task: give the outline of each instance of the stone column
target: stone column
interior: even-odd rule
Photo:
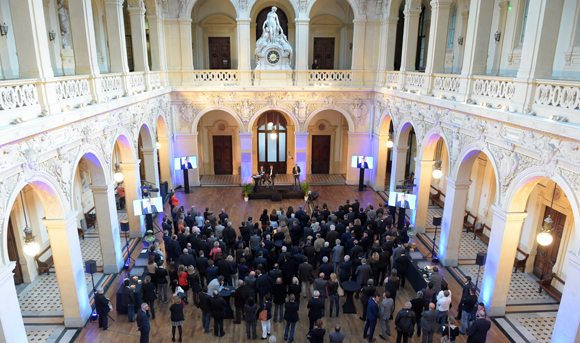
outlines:
[[[140,161],[136,163],[119,163],[124,177],[123,185],[124,183],[126,205],[128,220],[130,227],[130,237],[134,238],[137,237],[142,237],[145,231],[145,227],[143,224],[143,216],[134,216],[133,201],[142,198],[140,187],[141,186],[140,171]]]
[[[72,37],[74,46],[75,68],[76,75],[96,75],[100,74],[97,55],[96,40],[94,29],[93,16],[91,0],[77,0],[75,1],[69,1],[69,9]]]
[[[123,256],[120,238],[119,222],[117,214],[115,196],[115,182],[105,186],[91,186],[93,193],[95,207],[99,231],[99,237],[103,262],[103,270],[105,274],[115,274],[119,272],[123,265]]]
[[[50,59],[48,43],[48,36],[44,16],[44,10],[42,1],[32,0],[9,0],[11,17],[17,19],[12,22],[13,26],[9,28],[14,31],[14,39],[16,43],[20,78],[50,78],[54,76]],[[43,100],[47,100],[46,96]]]
[[[404,19],[403,44],[402,49],[401,66],[400,71],[415,71],[415,66],[417,45],[419,21],[421,12],[421,8],[410,8],[410,1],[407,1],[404,11],[405,18]]]
[[[463,222],[468,192],[471,181],[458,181],[446,176],[446,191],[445,204],[443,214],[438,255],[440,259],[441,264],[445,266],[458,266],[459,250],[461,239],[461,234],[463,227]]]
[[[145,180],[155,184],[155,188],[159,188],[159,173],[157,156],[157,152],[155,148],[142,148],[141,150],[143,154],[143,159],[142,163],[144,163]]]
[[[242,183],[252,183],[253,167],[252,153],[253,133],[249,132],[250,133],[240,133],[241,160],[241,173]]]
[[[353,78],[353,85],[362,85],[364,82],[364,73],[365,43],[366,19],[356,19],[353,21],[354,27],[353,38],[352,61],[352,70],[355,71]]]
[[[471,0],[470,7],[468,25],[464,41],[465,47],[463,59],[462,75],[485,75],[488,55],[489,40],[492,34],[491,28],[493,13],[494,1],[482,0]]]
[[[166,70],[165,46],[164,27],[164,21],[162,17],[157,15],[147,15],[149,26],[149,32],[151,51],[151,59],[152,71],[162,71]]]
[[[506,212],[493,204],[493,220],[484,272],[481,284],[480,299],[485,305],[487,312],[489,316],[504,316],[507,299],[513,268],[513,262],[515,258],[523,223],[527,213],[514,213]]]
[[[193,71],[194,69],[193,64],[192,45],[191,18],[178,18],[179,26],[180,38],[181,60],[182,84],[185,85],[193,85]]]
[[[375,162],[374,170],[372,171],[375,175],[371,175],[371,187],[376,191],[384,191],[385,187],[384,183],[386,175],[385,176],[386,172],[388,149],[386,146],[389,136],[387,135],[379,135],[373,134],[373,139],[372,143],[373,149],[373,155]]]
[[[2,305],[0,308],[0,342],[4,343],[15,342],[28,342],[27,335],[19,305],[18,296],[16,290],[12,271],[15,269],[15,262],[10,261],[6,267],[0,272],[0,294],[2,294]]]
[[[580,282],[580,257],[575,253],[570,251],[566,253],[569,262],[567,272],[566,283],[562,295],[562,299],[560,303],[557,316],[552,335],[551,342],[557,343],[560,342],[580,342],[580,311],[578,311],[580,304],[580,295],[577,290],[578,285]]]
[[[49,0],[43,0],[45,20],[47,25],[47,31],[51,32],[52,29],[55,33],[55,40],[49,43],[48,45],[51,58],[51,64],[53,68],[53,72],[55,76],[63,76],[62,60],[60,53],[61,44],[60,43],[59,26],[57,16],[56,2]],[[14,55],[14,62],[17,63],[16,48],[15,43],[13,39],[7,39],[5,40],[0,40],[0,60],[4,70],[9,69],[12,62],[12,52]],[[3,4],[0,4],[0,17],[3,22],[7,22],[8,27],[12,27],[11,20],[5,20],[5,16],[3,14]],[[18,73],[17,66],[16,64],[16,74],[5,73],[5,78],[8,79],[17,77]],[[5,50],[3,49],[12,49],[10,50]]]
[[[415,177],[416,179],[415,184],[418,186],[413,189],[413,194],[417,196],[417,205],[416,210],[411,213],[411,223],[415,226],[415,231],[419,233],[424,233],[426,228],[426,223],[428,211],[430,188],[432,177],[433,166],[436,162],[432,160],[421,160],[415,157]]]
[[[431,0],[432,11],[431,12],[431,20],[426,65],[425,74],[440,73],[445,73],[445,56],[447,47],[450,11],[452,0]]]
[[[44,219],[43,222],[48,232],[52,250],[52,254],[56,271],[56,276],[60,292],[60,297],[64,313],[64,323],[66,327],[83,327],[88,320],[92,310],[90,306],[84,267],[80,246],[77,228],[77,218],[78,214],[76,211],[64,219]]]
[[[395,185],[401,185],[405,177],[405,167],[407,155],[408,149],[409,151],[409,146],[393,146],[393,152],[391,170],[390,191],[395,191]]]
[[[245,85],[251,85],[251,54],[254,52],[251,49],[249,42],[250,42],[250,28],[251,18],[237,18],[237,36],[238,40],[237,44],[238,52],[238,69],[240,72],[240,84]]]
[[[476,161],[477,161],[476,170],[476,176],[474,182],[475,182],[474,187],[475,187],[474,192],[472,206],[471,211],[473,215],[477,217],[480,205],[482,188],[484,181],[484,174],[487,161],[482,159],[478,157]]]
[[[307,150],[308,152],[307,145],[309,132],[295,132],[295,163],[300,167],[301,171],[300,180],[301,182],[306,180],[307,160]]]
[[[508,0],[505,0],[499,3],[499,19],[497,31],[502,32],[502,38],[506,31],[506,21],[507,17],[508,7],[510,3]],[[491,75],[498,75],[500,66],[503,47],[503,40],[500,40],[500,42],[495,42],[495,47],[493,59],[493,64],[491,70]]]
[[[173,158],[172,154],[173,148],[173,141],[168,137],[158,137],[158,140],[161,146],[158,150],[159,154],[160,172],[159,178],[161,183],[167,181],[169,186],[169,189],[173,189],[173,181],[172,177],[173,163]]]
[[[461,32],[460,37],[461,35],[464,39],[463,45],[458,46],[458,57],[454,63],[454,73],[460,73],[463,65],[463,62],[465,50],[465,38],[468,26],[469,16],[469,11],[465,11],[461,12]]]
[[[308,61],[309,57],[309,23],[310,19],[305,18],[295,19],[296,29],[296,51],[294,52],[296,76],[297,76],[297,85],[308,85],[308,75],[309,65]]]
[[[389,71],[394,69],[395,50],[397,25],[399,18],[397,17],[389,17],[381,20],[381,37],[384,37],[379,45],[379,71]]]
[[[142,0],[139,7],[131,6],[127,8],[130,16],[131,32],[131,36],[133,47],[133,56],[135,71],[143,71],[148,72],[149,70],[145,23],[144,17],[145,11]]]
[[[109,50],[110,69],[111,73],[128,73],[129,71],[125,38],[125,32],[123,14],[123,0],[104,0],[106,19],[106,25],[107,39]]]

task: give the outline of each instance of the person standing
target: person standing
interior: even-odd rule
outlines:
[[[311,296],[313,296],[314,288],[312,284],[314,280],[313,271],[313,266],[308,263],[308,259],[305,255],[302,259],[303,263],[299,265],[298,272],[298,277],[301,282],[302,288],[302,294],[305,299],[306,295],[306,290],[308,284]]]
[[[367,284],[365,287],[363,287],[361,299],[361,303],[363,304],[363,308],[362,317],[358,318],[365,322],[367,318],[368,303],[369,304],[371,298],[375,295],[376,291],[376,287],[374,285],[374,280],[372,279],[368,279]]]
[[[118,184],[117,188],[116,188],[118,196],[119,196],[119,209],[122,210],[124,209],[125,205],[125,191],[121,184]]]
[[[147,314],[147,312],[149,308],[146,302],[141,304],[141,309],[137,314],[137,323],[138,329],[137,327],[136,331],[140,331],[141,335],[140,336],[140,343],[148,343],[149,341],[150,326]]]
[[[308,316],[310,321],[309,330],[312,330],[317,319],[323,318],[324,307],[325,309],[325,304],[323,299],[319,299],[320,293],[317,291],[313,291],[313,298],[308,301],[307,307],[309,310]]]
[[[443,292],[444,296],[437,301],[437,310],[439,311],[437,319],[438,323],[440,324],[440,329],[439,327],[438,333],[442,333],[442,328],[443,326],[446,321],[451,303],[451,301],[450,292],[447,290]]]
[[[316,319],[316,324],[313,329],[311,329],[309,333],[310,337],[310,343],[324,343],[324,337],[326,330],[322,328],[323,323],[321,319]]]
[[[167,291],[168,287],[168,283],[167,279],[168,273],[164,266],[162,265],[155,269],[155,279],[157,283],[158,299],[159,297],[160,303],[162,300],[166,303],[168,302]]]
[[[98,315],[99,324],[99,328],[103,328],[103,330],[108,330],[108,314],[110,311],[109,305],[109,301],[104,295],[104,289],[100,286],[96,287],[97,293],[95,297],[95,301],[96,311]]]
[[[394,311],[394,301],[390,297],[388,290],[383,293],[383,299],[379,307],[379,322],[381,326],[382,334],[378,336],[386,341],[386,336],[390,336],[390,319]]]
[[[462,299],[462,305],[461,303],[462,313],[462,325],[460,333],[465,335],[468,325],[468,321],[471,314],[476,307],[478,298],[475,294],[475,290],[473,288],[469,290],[469,295]]]
[[[377,320],[379,317],[379,306],[378,304],[380,300],[380,296],[375,293],[373,298],[369,299],[366,317],[366,322],[364,327],[364,331],[363,338],[368,338],[369,343],[375,342],[377,340],[373,338]],[[370,332],[367,334],[370,328]]]
[[[257,323],[256,311],[257,313],[257,305],[256,305],[253,297],[249,297],[247,302],[244,307],[244,320],[246,323],[246,328],[247,338],[255,340],[257,339],[256,327]]]
[[[223,322],[225,315],[225,311],[226,303],[224,299],[220,296],[218,291],[214,289],[212,298],[210,298],[211,314],[214,320],[214,335],[216,336],[223,337],[225,334],[223,327]]]
[[[157,297],[154,284],[151,281],[151,276],[147,275],[144,280],[144,283],[142,287],[142,299],[148,304],[151,311],[151,315],[153,320],[156,318],[155,314],[154,303],[157,298]]]
[[[300,176],[301,170],[300,168],[296,163],[292,171],[294,178],[294,185],[295,187],[297,182],[298,183],[298,187],[300,187]]]
[[[417,334],[420,338],[421,334],[421,326],[422,312],[428,309],[429,303],[428,301],[423,298],[424,295],[422,291],[418,291],[417,294],[417,298],[413,299],[410,301],[412,305],[412,310],[415,314],[417,329]]]
[[[329,313],[329,317],[333,318],[332,317],[333,307],[334,304],[336,307],[336,317],[339,317],[339,299],[338,290],[339,284],[338,279],[335,272],[330,275],[330,279],[328,283],[328,295],[330,303]]]
[[[296,324],[299,320],[298,309],[299,311],[299,303],[296,303],[296,296],[290,293],[289,300],[285,305],[284,321],[286,319],[286,324],[284,336],[284,339],[289,341],[289,343],[292,343],[294,339],[294,332]]]
[[[248,299],[247,292],[247,287],[243,280],[238,280],[238,287],[234,290],[232,294],[234,297],[234,302],[236,310],[234,324],[241,324],[241,320],[243,309],[246,303],[247,297]]]
[[[423,330],[423,334],[422,343],[433,343],[433,338],[437,324],[437,320],[438,312],[435,307],[437,306],[433,303],[429,303],[429,310],[421,313],[422,318],[421,321],[421,326]]]
[[[266,339],[269,334],[270,336],[271,326],[271,319],[272,315],[271,312],[272,306],[271,295],[267,293],[264,298],[265,300],[262,306],[260,306],[259,314],[259,318],[261,322],[262,330],[262,340]],[[266,316],[263,315],[263,311],[266,311]]]
[[[200,295],[199,306],[202,313],[202,324],[204,328],[204,332],[207,333],[211,332],[212,329],[209,328],[211,320],[211,312],[210,295],[208,294],[208,290],[207,286],[204,286]]]
[[[471,325],[467,331],[468,336],[467,343],[486,343],[487,333],[491,327],[490,323],[487,319],[486,314],[484,310],[479,310],[476,316],[476,319]]]
[[[171,316],[170,316],[172,327],[172,341],[175,342],[175,332],[177,327],[179,334],[179,342],[182,342],[182,325],[184,320],[183,305],[180,298],[178,296],[174,296],[172,300],[173,302],[169,310],[170,310]]]
[[[341,330],[341,326],[338,324],[336,324],[335,327],[335,332],[330,333],[329,336],[329,343],[343,343],[345,339],[346,334],[344,332],[340,332]]]
[[[460,320],[462,319],[463,311],[463,303],[466,297],[470,296],[470,290],[475,287],[474,286],[471,280],[472,280],[470,276],[466,276],[466,282],[464,286],[463,287],[462,293],[462,297],[459,303],[457,312],[458,314],[455,318],[456,320]]]
[[[284,306],[287,293],[286,289],[288,288],[282,282],[282,278],[278,277],[276,280],[276,284],[272,287],[273,301],[275,305],[274,314],[274,322],[277,322],[279,317],[281,322],[283,321],[284,315]]]
[[[131,322],[135,321],[135,299],[133,290],[130,287],[130,282],[127,278],[127,280],[125,280],[123,284],[122,295],[122,302],[123,306],[126,306],[128,311],[127,313],[128,317],[128,321]]]
[[[411,309],[412,306],[410,302],[406,302],[404,308],[398,312],[395,322],[397,333],[397,338],[396,342],[401,343],[402,338],[403,343],[407,343],[409,335],[414,331],[414,326],[416,322],[415,313]]]

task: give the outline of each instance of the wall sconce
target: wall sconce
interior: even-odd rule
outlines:
[[[54,30],[51,30],[49,33],[49,40],[53,42],[54,42],[56,38],[56,34]]]
[[[8,27],[4,22],[1,26],[0,24],[0,35],[2,36],[6,36],[8,33]]]
[[[33,230],[29,226],[27,220],[26,210],[25,209],[23,200],[22,191],[21,190],[20,194],[23,213],[25,220],[25,227],[23,231],[25,235],[25,244],[23,248],[24,253],[29,256],[35,256],[40,250],[40,246],[35,240],[35,236],[33,236]]]
[[[352,41],[350,44],[349,42],[349,47],[351,51],[353,47],[353,45]]]
[[[501,37],[501,32],[497,31],[496,32],[494,35],[495,41],[498,42],[500,41]]]
[[[123,181],[124,177],[124,176],[120,167],[119,164],[115,164],[115,168],[114,179],[117,183],[121,183]]]
[[[432,173],[433,178],[438,179],[440,179],[441,178],[443,174],[441,168],[442,162],[441,160],[437,160],[434,166],[434,169]]]
[[[458,43],[459,45],[463,45],[464,38],[461,36],[459,36],[458,39]]]
[[[539,244],[543,246],[547,246],[551,244],[553,240],[552,233],[553,225],[553,221],[551,218],[552,211],[555,194],[557,187],[557,183],[554,188],[550,209],[550,212],[548,216],[544,221],[542,226],[541,231],[537,236],[537,240]]]

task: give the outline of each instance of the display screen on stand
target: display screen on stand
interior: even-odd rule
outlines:
[[[374,169],[374,158],[371,156],[363,156],[353,155],[351,158],[351,168],[368,169]]]
[[[133,201],[133,205],[134,215],[137,216],[148,214],[156,214],[163,211],[163,202],[161,197],[156,197],[152,198],[148,198],[136,200]]]
[[[403,208],[412,210],[416,210],[417,197],[416,195],[399,192],[389,192],[389,200],[388,205],[392,207]]]
[[[174,158],[174,168],[175,170],[196,169],[198,168],[197,163],[197,157],[195,156],[191,156],[187,157],[178,157]]]

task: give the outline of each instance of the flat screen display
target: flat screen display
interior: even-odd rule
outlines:
[[[389,192],[389,200],[388,205],[392,207],[403,208],[412,210],[416,210],[416,205],[417,199],[416,195],[399,192]]]
[[[374,158],[371,156],[363,156],[353,155],[351,159],[351,168],[368,169],[374,169]]]
[[[156,197],[152,198],[148,198],[136,200],[133,201],[133,205],[134,215],[137,216],[148,214],[156,214],[163,211],[163,202],[161,197]]]
[[[193,169],[197,169],[197,157],[195,156],[190,156],[188,157],[178,157],[174,158],[174,169],[176,170]]]

